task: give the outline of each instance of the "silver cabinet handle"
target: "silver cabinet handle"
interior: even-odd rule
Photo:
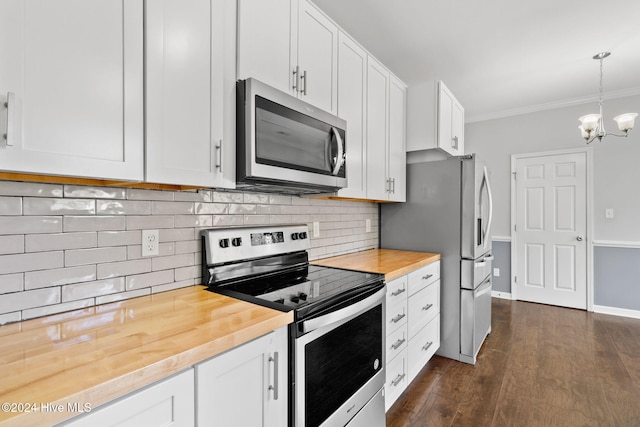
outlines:
[[[394,323],[396,323],[403,319],[406,315],[407,314],[400,314],[390,320]]]
[[[458,137],[456,136],[455,135],[452,139],[452,148],[456,149],[457,151],[458,147]]]
[[[395,350],[399,348],[406,340],[403,338],[404,339],[400,339],[395,343],[391,345],[392,349]]]
[[[304,83],[303,85],[303,89],[301,90],[302,94],[306,96],[307,94],[307,89],[308,83],[307,76],[307,72],[305,69],[301,77],[302,83]]]
[[[391,382],[393,386],[397,386],[404,378],[405,376],[404,372],[403,374],[397,376],[396,379],[392,380]]]
[[[301,92],[299,90],[300,83],[299,66],[296,66],[294,70],[293,71],[293,84],[292,88],[297,92]]]
[[[392,186],[392,188],[391,193],[395,194],[395,178],[391,178]]]
[[[578,241],[582,241],[583,239],[583,237],[581,236],[577,236],[576,240]]]
[[[427,304],[426,306],[422,307],[422,310],[427,311],[434,305],[432,304]]]
[[[216,146],[217,156],[217,161],[215,166],[222,174],[223,170],[223,141],[221,138]]]
[[[428,274],[422,277],[423,280],[427,280],[431,278],[432,276],[433,278],[433,274]]]
[[[423,345],[422,350],[426,351],[430,348],[433,343],[434,342],[429,342],[424,346]]]
[[[13,135],[14,116],[15,100],[15,93],[8,91],[6,101],[4,104],[7,110],[7,115],[6,132],[3,136],[6,141],[7,146],[14,146]]]
[[[273,391],[274,396],[274,400],[278,400],[278,368],[279,364],[278,359],[278,352],[274,352],[274,355],[269,357],[268,361],[274,363],[274,368],[273,370],[274,374],[274,378],[273,385],[269,385],[268,389]]]
[[[405,292],[406,292],[406,288],[401,288],[396,291],[391,293],[391,296],[397,296]]]

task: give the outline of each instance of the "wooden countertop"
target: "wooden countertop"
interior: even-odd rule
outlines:
[[[28,426],[50,425],[76,415],[66,412],[67,404],[90,404],[92,408],[168,376],[292,322],[293,312],[285,313],[205,291],[203,285],[186,288],[11,324],[0,327],[0,403],[35,404],[38,409],[41,404],[63,405],[64,411],[9,412],[4,406],[0,414],[0,426]]]
[[[379,273],[385,274],[385,280],[389,281],[402,276],[416,269],[431,263],[440,259],[440,254],[434,253],[384,249],[372,249],[364,251],[313,261],[312,264],[341,268]]]

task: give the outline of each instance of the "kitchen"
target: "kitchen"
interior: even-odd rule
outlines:
[[[31,159],[21,170],[26,173],[35,163],[40,175],[56,175],[62,173],[60,168],[84,168],[63,175],[96,177],[93,181],[54,180],[44,183],[23,182],[25,176],[19,172],[8,173],[1,185],[2,273],[1,324],[76,309],[88,310],[95,305],[200,284],[198,230],[207,227],[283,223],[302,223],[310,225],[311,240],[310,259],[315,260],[379,247],[379,216],[377,203],[342,200],[322,200],[286,195],[219,191],[229,179],[235,183],[233,152],[221,143],[219,147],[205,147],[228,162],[219,168],[221,183],[198,190],[179,191],[170,185],[194,185],[192,176],[184,184],[178,180],[181,162],[194,162],[194,157],[169,146],[164,155],[176,160],[178,172],[147,170],[149,183],[166,182],[166,186],[113,186],[113,181],[123,180],[128,171],[100,170],[98,166],[74,165],[74,159],[53,163]],[[595,217],[595,236],[600,242],[594,249],[594,305],[630,315],[639,311],[632,281],[604,281],[611,273],[624,278],[632,270],[637,249],[631,242],[640,240],[637,227],[626,227],[638,211],[635,200],[624,195],[634,194],[631,162],[638,150],[637,135],[631,132],[628,140],[604,142],[596,147],[594,212],[604,212],[605,207],[615,206],[618,216],[612,220]],[[487,161],[493,177],[495,199],[505,204],[509,194],[508,160],[499,161],[509,153],[540,151],[582,146],[583,141],[575,135],[574,122],[591,104],[514,117],[467,123],[465,130],[466,153],[477,153]],[[505,248],[506,258],[494,260],[494,265],[502,270],[502,277],[509,277],[509,206],[503,205],[497,212],[493,236],[505,236],[493,246]],[[512,152],[513,136],[521,134],[518,130],[533,125],[526,120],[552,124],[554,138],[522,137]],[[140,230],[159,230],[158,256],[142,257]],[[361,184],[376,179],[380,192],[373,197],[348,197],[380,199],[394,196],[388,192],[381,165],[369,176],[363,170]],[[609,113],[638,110],[637,96],[607,100],[606,107]],[[148,111],[147,133],[155,132],[151,120],[169,125],[174,122],[157,111]],[[222,45],[225,65],[234,64],[233,42]],[[196,128],[190,120],[193,110],[168,112],[177,115],[192,128]],[[628,266],[626,272],[612,271],[611,256]],[[217,118],[226,123],[235,119],[227,107]],[[167,92],[167,103],[180,102],[179,94]],[[232,93],[224,93],[225,103],[234,101],[235,89],[227,84]],[[150,78],[155,63],[151,57],[146,60]],[[222,75],[227,81],[235,82],[235,71]],[[595,94],[597,74],[587,85]],[[141,157],[135,151],[129,158],[142,165]],[[209,164],[192,163],[202,169],[209,173]],[[511,290],[508,282],[499,292],[509,294]],[[236,126],[223,126],[223,132],[233,132]],[[147,99],[148,105],[161,105],[159,100]],[[233,133],[217,139],[234,141]],[[64,99],[65,94],[53,94],[50,99]],[[593,64],[586,61],[584,66],[595,72]],[[148,95],[160,93],[147,86]],[[201,104],[207,101],[191,92]],[[350,141],[356,130],[349,127]],[[149,151],[147,161],[157,154]],[[231,39],[235,39],[235,29],[231,29]],[[235,13],[228,6],[224,13]],[[233,16],[224,23],[236,22]],[[609,59],[613,67],[616,55]],[[2,170],[12,170],[3,163]]]

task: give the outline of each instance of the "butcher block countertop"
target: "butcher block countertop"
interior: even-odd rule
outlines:
[[[30,426],[51,425],[75,415],[65,411],[69,404],[88,404],[93,408],[242,344],[292,322],[293,312],[285,313],[205,291],[203,285],[185,288],[6,325],[0,327],[0,400],[3,406],[0,416],[0,426]],[[66,409],[61,412],[51,410],[59,405]]]
[[[384,249],[373,249],[314,261],[313,260],[312,264],[385,274],[385,279],[387,282],[440,259],[440,254],[434,253]]]

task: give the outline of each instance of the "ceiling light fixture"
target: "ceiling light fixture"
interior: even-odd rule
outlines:
[[[628,137],[628,131],[634,127],[635,119],[638,115],[637,113],[624,113],[613,118],[617,124],[618,129],[625,133],[621,134],[610,133],[605,130],[603,122],[603,59],[609,56],[611,52],[601,52],[592,57],[600,62],[600,77],[599,100],[599,114],[589,114],[579,117],[581,124],[579,127],[582,136],[588,145],[596,138],[601,141],[605,136],[610,135],[620,137]]]

